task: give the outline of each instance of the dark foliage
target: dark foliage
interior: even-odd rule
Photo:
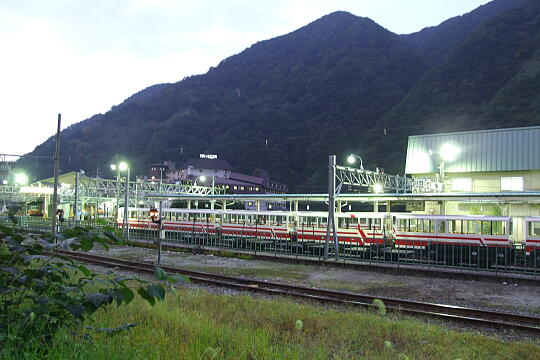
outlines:
[[[27,351],[45,354],[47,349],[58,330],[65,328],[77,330],[85,319],[99,309],[114,303],[118,306],[130,303],[135,295],[134,289],[144,299],[153,305],[158,300],[163,300],[165,296],[165,288],[159,284],[145,284],[142,280],[118,275],[114,272],[104,275],[94,273],[84,266],[56,252],[57,249],[66,250],[89,251],[98,243],[104,247],[121,243],[112,229],[96,230],[91,228],[75,227],[59,235],[59,242],[54,244],[50,236],[39,236],[18,232],[11,228],[0,226],[0,358],[11,358],[14,352],[21,354]],[[186,279],[169,275],[157,267],[154,273],[158,279],[171,283]],[[96,329],[114,334],[135,325],[126,324],[114,329]],[[15,213],[13,206],[10,212]]]

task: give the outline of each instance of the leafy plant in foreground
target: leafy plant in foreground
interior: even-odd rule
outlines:
[[[107,249],[112,245],[120,244],[121,240],[109,228],[99,232],[91,228],[75,227],[59,235],[59,243],[53,243],[52,239],[42,236],[20,233],[11,228],[0,227],[0,344],[3,350],[0,350],[0,358],[5,348],[38,347],[49,343],[60,328],[79,325],[89,316],[102,307],[114,303],[118,306],[130,303],[135,295],[135,291],[153,306],[156,300],[164,300],[165,290],[161,284],[146,284],[141,280],[115,274],[98,275],[82,265],[56,252],[57,249],[87,251],[91,250],[95,244],[100,244]],[[172,282],[179,278],[169,276],[161,269],[155,269],[159,279]],[[133,326],[128,324],[119,328],[126,328]],[[118,329],[109,329],[112,334]]]

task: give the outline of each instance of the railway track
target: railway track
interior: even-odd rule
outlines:
[[[161,266],[166,272],[180,274],[188,276],[192,282],[253,292],[278,295],[292,296],[321,302],[353,306],[373,307],[372,300],[379,299],[384,303],[387,310],[418,316],[428,316],[441,319],[457,321],[469,324],[517,330],[540,334],[540,318],[536,317],[456,306],[379,297],[307,287],[250,279],[180,269],[165,266]],[[114,267],[129,271],[147,274],[154,274],[155,264],[144,262],[138,262],[84,253],[65,251],[56,251],[75,260],[108,267]]]

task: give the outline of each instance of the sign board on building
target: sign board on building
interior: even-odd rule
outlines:
[[[406,201],[406,211],[425,211],[425,202],[423,201]]]
[[[218,158],[216,154],[200,154],[200,158],[203,159],[216,159]]]

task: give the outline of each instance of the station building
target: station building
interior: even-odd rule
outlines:
[[[497,193],[520,192],[540,192],[540,126],[529,127],[459,132],[427,135],[409,136],[405,172],[415,178],[427,178],[443,183],[443,192],[458,193],[492,193],[496,197]],[[464,201],[426,202],[423,212],[437,214],[466,214],[499,215],[523,217],[540,215],[540,198],[536,201],[505,203]]]

